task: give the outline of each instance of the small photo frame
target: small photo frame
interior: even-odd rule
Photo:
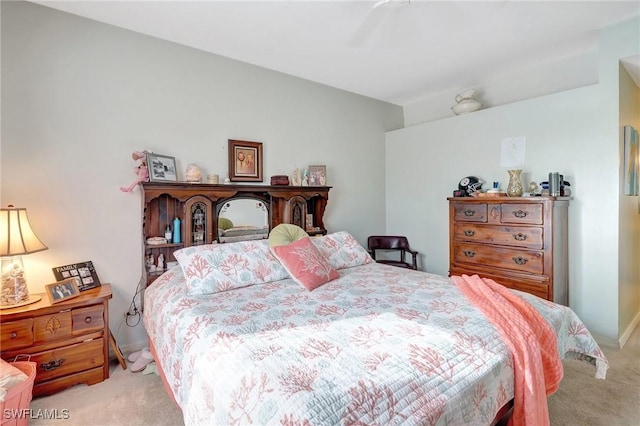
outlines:
[[[151,152],[147,152],[146,156],[148,172],[149,172],[149,180],[152,182],[176,182],[177,180],[176,162],[174,157],[156,154]]]
[[[308,167],[308,186],[327,186],[327,180],[326,165],[312,165]]]
[[[79,296],[80,292],[78,285],[80,279],[73,277],[50,284],[44,286],[51,304],[55,304]]]
[[[64,280],[70,278],[78,278],[78,287],[80,292],[101,286],[101,284],[96,272],[95,268],[91,261],[87,261],[78,263],[62,266],[52,268],[55,279],[58,281]]]
[[[263,158],[262,143],[257,142],[234,140],[229,139],[228,142],[229,168],[229,179],[233,182],[263,182]]]

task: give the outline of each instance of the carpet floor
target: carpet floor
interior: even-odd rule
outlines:
[[[31,419],[30,425],[60,425],[107,426],[130,425],[134,426],[153,425],[179,426],[184,424],[179,410],[165,392],[160,377],[155,374],[132,373],[129,369],[123,371],[116,362],[111,364],[111,379],[92,386],[79,385],[51,396],[34,398],[31,405],[33,415],[48,409],[49,418],[51,413],[59,415],[57,419],[38,417]],[[640,326],[636,328],[623,350],[602,347],[610,363],[606,381],[594,378],[595,368],[587,363],[576,361],[564,361],[564,377],[557,392],[549,397],[549,409],[552,426],[640,426]]]

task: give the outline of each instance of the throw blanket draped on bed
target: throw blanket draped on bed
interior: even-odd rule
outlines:
[[[557,340],[553,329],[541,315],[528,303],[505,287],[492,280],[481,278],[477,275],[471,276],[452,276],[453,281],[471,302],[492,322],[512,352],[514,363],[515,389],[514,412],[510,422],[514,425],[550,425],[546,397],[557,390],[563,374],[563,367],[557,351]]]

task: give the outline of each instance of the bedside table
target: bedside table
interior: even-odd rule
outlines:
[[[1,337],[0,356],[7,361],[12,361],[18,356],[21,361],[29,359],[37,364],[37,369],[33,395],[35,396],[51,394],[80,383],[95,384],[109,378],[109,340],[108,301],[112,296],[110,284],[102,284],[101,286],[84,292],[74,298],[52,305],[46,294],[41,294],[42,300],[29,305],[0,310]]]

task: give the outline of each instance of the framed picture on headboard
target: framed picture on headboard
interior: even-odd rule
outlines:
[[[263,182],[263,160],[262,143],[257,142],[234,140],[228,140],[229,170],[229,179],[233,182]]]

